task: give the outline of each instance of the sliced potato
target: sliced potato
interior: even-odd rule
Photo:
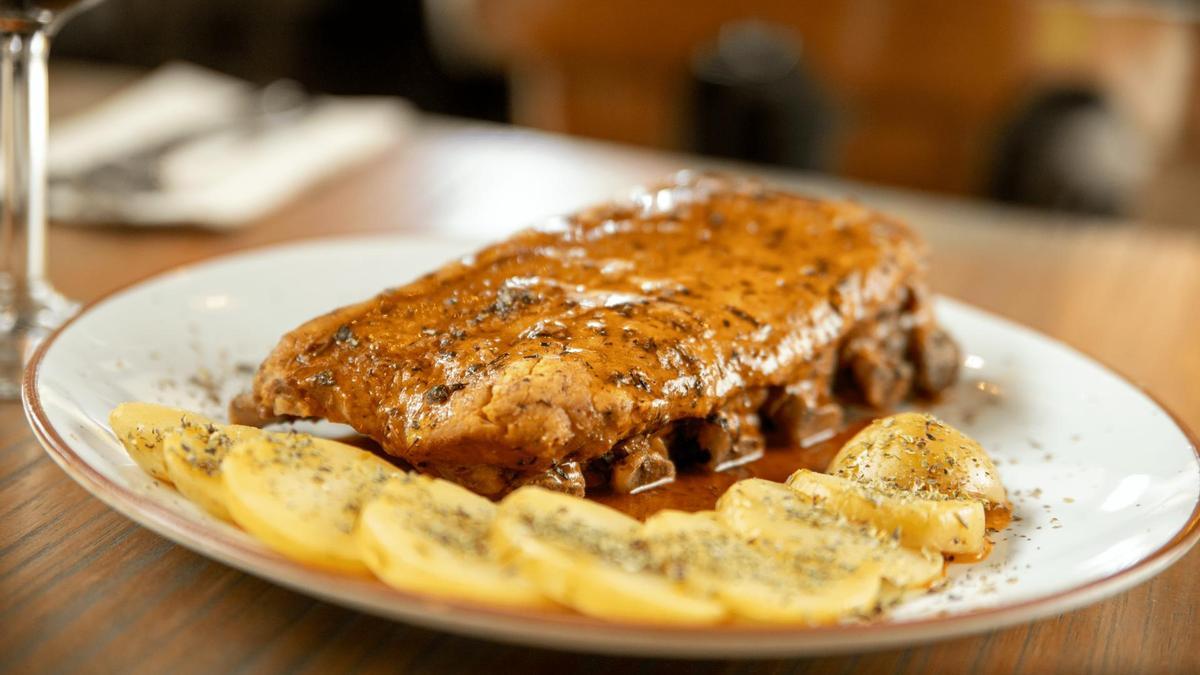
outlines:
[[[639,539],[640,523],[616,510],[579,498],[530,486],[518,489],[501,502],[492,531],[493,544],[504,559],[513,561],[524,576],[536,585],[547,597],[585,614],[610,619],[656,623],[705,624],[720,620],[727,613],[720,602],[691,593],[656,569],[643,541]]]
[[[839,477],[802,469],[789,476],[786,484],[805,498],[816,508],[843,515],[853,521],[866,523],[881,531],[898,533],[900,543],[904,546],[917,549],[928,548],[946,553],[960,553],[977,554],[983,551],[985,544],[985,516],[982,503],[976,500],[931,499],[906,491],[886,491]]]
[[[215,517],[232,522],[227,505],[227,492],[221,474],[221,463],[234,442],[259,436],[267,433],[257,428],[238,425],[205,425],[185,424],[180,430],[167,433],[163,436],[163,458],[168,477],[182,495]]]
[[[333,570],[362,573],[367,571],[354,539],[354,532],[362,506],[378,495],[390,479],[403,474],[401,470],[366,451],[346,444],[299,434],[265,434],[236,441],[229,449],[221,466],[227,508],[234,521],[273,549],[300,561]]]
[[[186,424],[197,426],[214,425],[213,421],[201,415],[183,410],[157,404],[137,402],[128,402],[120,405],[111,412],[109,420],[113,431],[135,463],[153,477],[166,482],[171,482],[163,455],[163,442],[166,434],[180,429]]]
[[[757,622],[827,624],[851,615],[866,615],[875,608],[881,580],[878,565],[870,562],[851,569],[840,565],[802,565],[749,544],[744,538],[723,526],[713,512],[693,513],[665,510],[649,518],[643,526],[642,536],[655,563],[681,582],[701,594],[719,599],[737,617]]]
[[[901,490],[928,494],[934,498],[965,499],[982,501],[988,511],[1011,508],[994,463],[977,442],[931,415],[922,413],[903,413],[877,420],[854,436],[839,452],[830,465],[828,473],[887,490]]]
[[[454,483],[424,476],[414,475],[392,479],[378,496],[366,504],[359,519],[356,540],[362,560],[377,577],[396,588],[509,606],[532,607],[553,606],[537,589],[511,566],[500,563],[491,550],[489,535],[497,508],[492,502]]]
[[[928,588],[942,578],[944,565],[941,555],[931,551],[904,548],[891,536],[864,525],[852,523],[843,516],[814,507],[811,501],[785,485],[759,479],[746,479],[734,484],[718,501],[717,514],[723,524],[760,546],[782,555],[809,570],[818,570],[840,565],[853,568],[870,563],[877,563],[884,581],[906,589]]]

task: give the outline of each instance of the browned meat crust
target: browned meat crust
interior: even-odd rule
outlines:
[[[646,191],[630,203],[601,206],[530,229],[401,287],[311,320],[284,336],[257,373],[248,417],[309,416],[348,424],[415,466],[496,496],[529,481],[580,494],[586,485],[608,484],[627,492],[672,478],[677,461],[696,461],[717,469],[754,459],[763,452],[765,432],[801,443],[826,433],[841,422],[833,385],[876,406],[891,406],[915,388],[932,394],[954,381],[958,348],[932,321],[923,278],[923,246],[908,227],[853,203],[818,201],[730,179],[686,176],[665,188]]]

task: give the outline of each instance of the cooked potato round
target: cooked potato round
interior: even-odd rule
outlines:
[[[588,615],[617,620],[681,624],[708,624],[719,620],[727,613],[721,603],[689,590],[658,572],[639,537],[641,523],[617,511],[594,502],[528,485],[512,493],[502,501],[492,530],[492,542],[502,557],[513,562],[522,574],[554,601]]]
[[[655,564],[692,589],[722,602],[735,616],[753,622],[795,624],[827,624],[849,616],[869,614],[876,607],[881,577],[876,566],[865,565],[854,567],[832,565],[825,567],[817,574],[808,566],[795,564],[788,556],[753,545],[739,534],[723,526],[714,512],[690,513],[664,509],[650,518],[643,524],[642,537]]]
[[[404,473],[387,462],[360,448],[332,441],[299,434],[265,434],[234,442],[221,465],[228,510],[235,522],[270,547],[292,558],[332,570],[360,573],[368,572],[354,539],[354,532],[362,506],[376,497],[390,479]]]
[[[238,425],[200,425],[186,424],[178,431],[165,434],[163,444],[163,456],[165,468],[170,479],[181,494],[212,515],[223,520],[232,521],[227,505],[227,492],[222,478],[221,463],[234,442],[266,434],[260,429]]]
[[[981,502],[973,499],[931,499],[904,491],[887,491],[841,477],[801,469],[790,476],[786,485],[810,500],[815,507],[834,513],[839,513],[854,521],[867,523],[882,531],[898,533],[901,545],[919,549],[927,548],[950,554],[981,554],[985,548],[985,512]]]
[[[977,442],[931,415],[919,413],[903,413],[877,420],[854,436],[840,451],[829,466],[828,473],[868,485],[875,485],[887,490],[904,490],[931,495],[936,498],[981,500],[988,510],[1009,508],[1006,493],[993,462]]]
[[[754,544],[784,556],[810,574],[826,578],[845,568],[867,567],[886,582],[903,589],[925,589],[939,582],[943,576],[943,557],[935,552],[902,547],[890,534],[864,524],[853,523],[840,514],[828,512],[813,505],[812,501],[783,484],[753,478],[740,481],[731,486],[717,502],[717,516],[725,526],[752,540]]]
[[[424,476],[414,475],[391,479],[378,497],[367,503],[359,520],[356,539],[363,560],[373,573],[390,586],[401,589],[510,606],[543,607],[553,606],[538,590],[512,567],[499,563],[487,540],[497,507],[492,502],[454,483]]]
[[[172,482],[163,457],[163,444],[166,434],[180,430],[184,425],[199,426],[214,426],[214,421],[196,413],[157,404],[137,402],[128,402],[120,405],[110,413],[110,425],[118,439],[136,464],[153,477],[168,483]]]

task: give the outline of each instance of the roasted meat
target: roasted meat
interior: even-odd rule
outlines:
[[[629,492],[670,481],[681,462],[718,470],[758,458],[770,437],[802,444],[825,437],[841,423],[839,400],[848,396],[883,409],[915,391],[933,394],[954,381],[958,348],[933,321],[924,280],[922,243],[905,225],[852,203],[813,200],[746,181],[685,174],[664,187],[647,189],[628,202],[599,206],[523,232],[405,285],[309,321],[284,336],[259,369],[251,393],[234,406],[234,417],[244,422],[282,417],[321,418],[350,425],[414,466],[495,497],[529,482],[577,494],[598,486]]]

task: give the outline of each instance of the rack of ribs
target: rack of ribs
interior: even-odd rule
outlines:
[[[770,439],[806,446],[837,431],[846,401],[887,409],[911,394],[936,394],[955,380],[960,355],[954,341],[935,323],[924,278],[924,245],[904,224],[853,203],[809,199],[746,180],[683,173],[662,186],[643,189],[631,198],[548,221],[409,283],[311,320],[285,335],[260,367],[251,390],[231,405],[234,421],[259,422],[289,417],[322,419],[347,424],[417,469],[452,480],[495,498],[523,484],[535,484],[580,495],[596,487],[625,493],[644,490],[674,479],[677,465],[694,465],[716,471],[758,459]]]

